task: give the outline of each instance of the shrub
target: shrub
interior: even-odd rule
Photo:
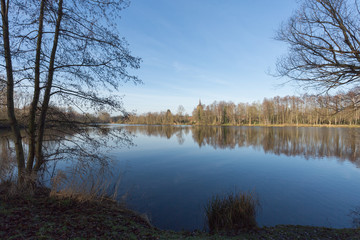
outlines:
[[[252,192],[245,193],[241,192],[239,193],[230,193],[224,196],[216,195],[211,198],[205,208],[205,212],[207,220],[208,227],[211,232],[228,231],[248,231],[253,229],[257,227],[256,219],[256,215],[259,207],[259,202],[257,196]]]

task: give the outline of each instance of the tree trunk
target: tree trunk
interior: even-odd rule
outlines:
[[[41,51],[43,24],[44,16],[45,0],[42,0],[40,6],[39,25],[37,43],[36,53],[35,66],[34,91],[33,99],[31,104],[30,111],[30,116],[28,129],[29,133],[29,152],[27,160],[27,166],[26,166],[28,174],[31,174],[33,166],[35,154],[35,135],[36,127],[35,120],[36,114],[40,93],[40,59]]]
[[[42,150],[42,146],[45,127],[45,122],[51,93],[52,83],[54,75],[54,67],[56,52],[58,44],[59,34],[62,16],[63,12],[62,13],[62,8],[63,0],[59,0],[58,14],[57,17],[56,26],[53,44],[50,60],[48,73],[48,77],[45,90],[44,98],[40,115],[39,119],[37,140],[36,149],[36,163],[34,167],[34,171],[37,172],[40,168],[44,162]]]
[[[3,38],[4,49],[6,69],[7,79],[7,113],[9,121],[11,127],[14,140],[16,156],[17,163],[18,169],[18,180],[21,185],[24,181],[24,175],[25,161],[23,149],[22,144],[22,139],[19,126],[15,115],[14,100],[14,82],[12,64],[10,46],[9,28],[8,17],[8,13],[9,1],[5,2],[5,0],[1,0],[1,14],[2,18]]]

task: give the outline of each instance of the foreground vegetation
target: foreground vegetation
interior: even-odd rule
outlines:
[[[205,208],[205,212],[207,220],[207,222],[210,232],[218,232],[222,231],[231,232],[239,232],[243,230],[247,231],[252,230],[257,228],[256,217],[258,210],[259,206],[259,202],[257,197],[255,193],[251,192],[247,193],[239,192],[241,193],[231,193],[224,196],[216,195],[210,200]]]
[[[83,201],[73,198],[64,198],[55,195],[51,197],[49,189],[41,188],[36,189],[33,194],[29,193],[18,194],[9,192],[9,187],[5,184],[0,185],[0,239],[7,239],[125,239],[329,239],[333,238],[338,239],[360,239],[360,231],[356,229],[335,229],[315,227],[297,226],[279,226],[258,228],[249,232],[241,232],[234,235],[219,234],[211,235],[202,231],[186,232],[177,232],[160,230],[150,225],[146,218],[140,216],[111,200],[97,199]]]

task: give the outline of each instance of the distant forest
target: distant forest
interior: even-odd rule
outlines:
[[[61,119],[66,119],[71,122],[96,123],[112,123],[135,124],[162,125],[297,125],[301,124],[310,125],[360,125],[360,97],[358,93],[360,88],[354,88],[346,92],[340,93],[333,95],[314,95],[288,96],[282,97],[264,98],[262,102],[259,101],[251,103],[240,103],[236,104],[232,102],[220,101],[216,101],[209,105],[202,104],[201,101],[194,108],[191,115],[185,113],[184,107],[181,104],[175,114],[169,110],[160,112],[151,112],[144,114],[131,114],[116,116],[111,116],[109,112],[103,111],[91,114],[87,113],[79,113],[70,107],[64,108],[54,106],[50,106],[48,124],[56,124]],[[20,95],[16,95],[16,100],[19,104],[15,111],[21,125],[26,126],[29,113],[29,105],[19,103],[24,101]],[[0,126],[7,126],[5,105],[0,104]],[[5,102],[4,95],[1,94],[0,99]]]
[[[262,102],[244,103],[240,103],[236,104],[232,102],[216,101],[209,105],[202,104],[201,101],[195,106],[191,116],[184,114],[184,108],[179,106],[178,112],[174,114],[169,110],[162,112],[151,112],[139,115],[130,115],[115,119],[117,123],[140,124],[171,124],[212,125],[293,125],[301,124],[312,125],[355,125],[360,124],[359,113],[360,96],[357,94],[360,89],[357,87],[346,92],[342,92],[334,95],[314,95],[288,96],[282,97],[264,98]]]

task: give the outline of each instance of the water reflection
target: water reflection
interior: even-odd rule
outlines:
[[[258,150],[262,150],[266,153],[272,153],[278,155],[283,154],[287,156],[302,156],[306,158],[314,158],[335,157],[340,161],[348,160],[360,168],[360,130],[352,128],[286,127],[218,127],[196,126],[147,125],[128,125],[118,128],[114,127],[104,128],[87,128],[87,134],[98,135],[97,139],[104,139],[108,142],[111,135],[117,130],[124,128],[128,133],[136,135],[140,133],[149,136],[163,137],[169,139],[175,136],[179,144],[183,144],[185,140],[185,136],[191,133],[193,139],[199,147],[210,146],[216,149],[233,149],[237,147],[252,147]],[[49,132],[45,138],[47,149],[54,149],[59,144],[59,140],[72,142],[77,140],[78,136],[74,137],[74,133],[68,132]],[[9,131],[1,131],[0,136],[1,156],[10,156],[9,137]],[[126,142],[131,145],[129,139],[125,139],[125,133],[121,140]],[[24,143],[27,144],[27,139],[24,137]]]
[[[74,165],[73,152],[81,153],[77,144],[80,140],[86,142],[88,136],[114,147],[109,153],[100,148],[97,152],[90,148],[82,148],[88,153],[98,156],[98,151],[112,159],[111,171],[123,174],[118,196],[125,194],[129,196],[126,202],[128,206],[139,212],[148,213],[154,225],[161,228],[177,230],[203,228],[203,206],[213,194],[226,192],[234,188],[244,191],[255,189],[262,202],[262,211],[258,219],[259,225],[296,224],[336,227],[349,227],[359,222],[356,207],[359,203],[360,195],[358,184],[360,180],[359,170],[353,166],[359,166],[359,129],[342,128],[250,127],[211,127],[189,126],[142,126],[110,125],[106,129],[89,128],[85,135],[66,135],[66,142],[56,142],[71,150],[69,165]],[[0,151],[7,155],[9,147],[8,143],[0,137]],[[116,139],[128,146],[131,142],[131,136],[135,136],[134,141],[137,146],[133,148],[121,148]],[[338,164],[334,158],[341,162],[346,160],[355,164]],[[330,161],[313,161],[314,158],[324,158]],[[354,209],[355,215],[349,216],[349,209]],[[54,142],[49,149],[57,146]],[[290,158],[286,156],[299,156]],[[106,176],[111,179],[112,175]]]
[[[11,143],[10,143],[8,131],[0,131],[0,181],[4,180],[9,178],[11,174],[10,174],[14,168],[16,162],[11,150]]]
[[[54,127],[45,131],[43,146],[43,154],[46,161],[40,172],[47,172],[50,167],[54,168],[57,162],[61,162],[62,165],[69,161],[71,166],[75,162],[82,165],[87,170],[95,166],[107,167],[110,159],[106,154],[109,149],[133,145],[132,140],[132,136],[127,133],[125,129],[121,128],[114,128],[109,125],[95,125],[97,126],[75,127]],[[11,132],[7,128],[0,131],[0,180],[5,177],[14,173],[15,165],[16,164],[15,157],[14,145]],[[22,143],[26,159],[28,150],[29,139],[26,131],[22,129]]]
[[[360,168],[360,154],[359,149],[360,137],[360,133],[359,129],[349,128],[289,127],[216,127],[194,126],[187,127],[175,126],[161,126],[147,125],[145,126],[125,126],[127,130],[136,134],[139,133],[149,136],[157,136],[169,138],[175,136],[180,144],[184,143],[184,135],[186,135],[191,131],[192,137],[199,147],[210,146],[216,149],[233,149],[237,147],[253,147],[266,153],[272,153],[278,155],[283,154],[287,156],[302,156],[306,158],[314,158],[335,157],[341,161],[347,160],[353,163]]]
[[[353,226],[351,227],[355,228],[359,228],[360,230],[360,208],[359,206],[355,208],[350,211],[350,214],[349,214],[352,219],[352,224]]]

